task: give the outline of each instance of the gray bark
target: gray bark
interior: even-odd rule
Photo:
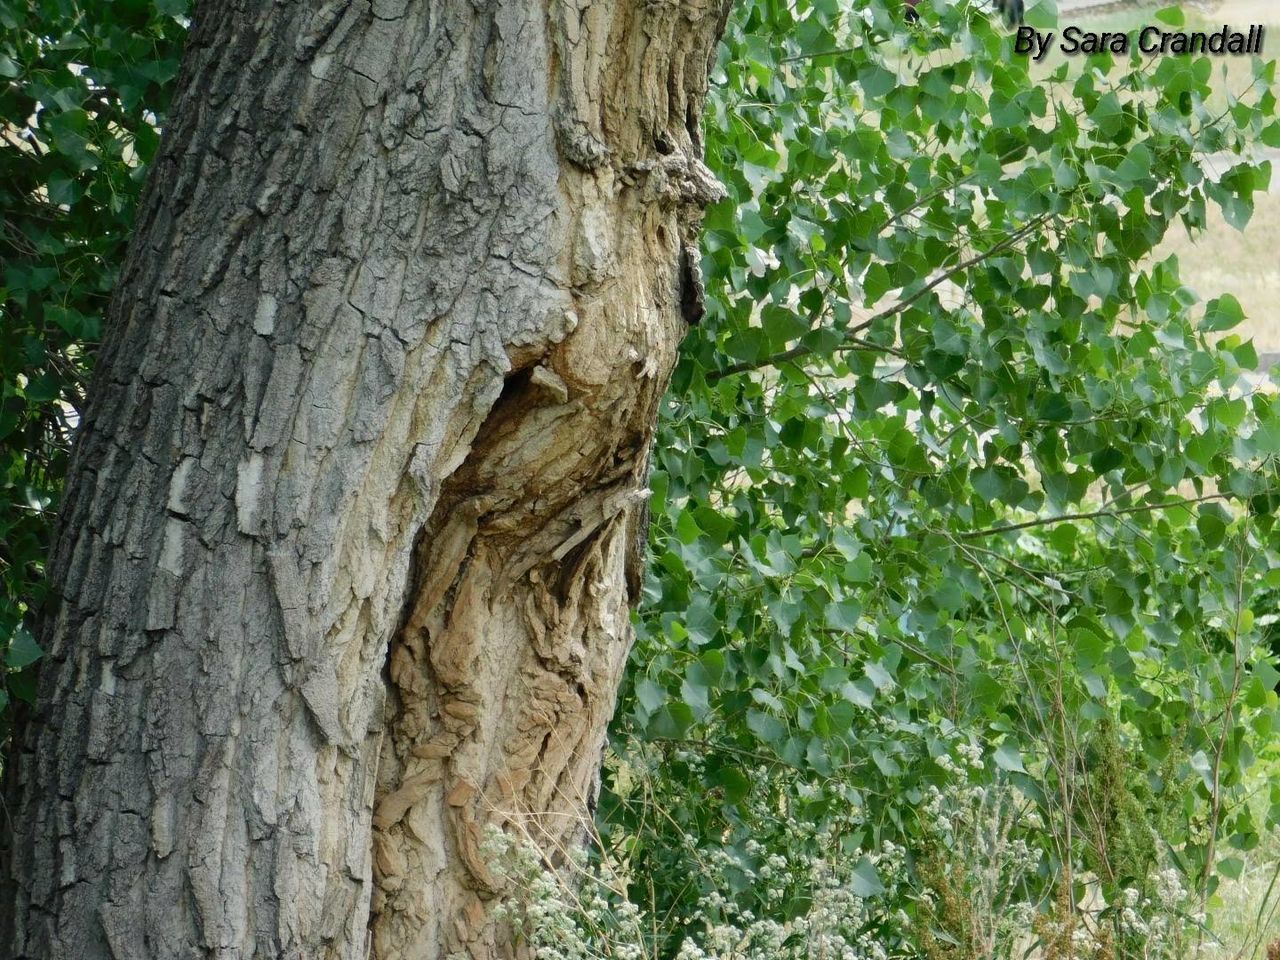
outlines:
[[[696,314],[696,225],[718,188],[701,162],[700,120],[709,60],[723,24],[724,0],[437,0],[332,0],[316,3],[200,2],[162,151],[151,174],[72,465],[51,576],[61,598],[45,618],[39,701],[16,735],[6,783],[11,830],[0,897],[0,941],[14,958],[484,958],[511,954],[488,915],[496,887],[477,848],[485,825],[518,822],[552,851],[578,837],[631,636],[627,611],[637,583],[648,450],[659,401],[687,318]]]

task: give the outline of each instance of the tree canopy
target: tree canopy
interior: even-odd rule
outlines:
[[[708,317],[688,337],[655,452],[653,562],[626,704],[616,727],[623,758],[657,746],[680,773],[656,775],[671,818],[643,847],[645,870],[670,871],[667,890],[692,868],[672,831],[706,839],[727,831],[745,864],[747,843],[786,849],[790,832],[778,809],[815,821],[865,810],[854,844],[919,841],[927,790],[956,780],[1011,784],[1041,815],[1040,893],[1084,871],[1098,876],[1109,902],[1169,861],[1206,895],[1280,812],[1256,819],[1244,784],[1272,736],[1276,701],[1271,639],[1278,572],[1274,523],[1280,420],[1252,344],[1231,333],[1244,317],[1230,292],[1194,292],[1180,283],[1177,259],[1152,257],[1168,230],[1201,231],[1211,204],[1241,229],[1272,172],[1249,148],[1280,143],[1272,63],[1255,62],[1248,80],[1224,91],[1209,58],[1061,59],[1042,68],[1010,53],[1011,37],[968,4],[933,4],[917,28],[902,29],[894,4],[740,3],[717,68],[709,159],[731,194],[707,222]],[[642,830],[648,798],[621,790],[616,799],[619,836]],[[962,762],[970,746],[988,758],[980,772]],[[1185,22],[1179,9],[1158,14],[1170,30]],[[1226,170],[1210,177],[1207,158],[1226,156]],[[1033,25],[1052,23],[1044,4],[1030,12]]]

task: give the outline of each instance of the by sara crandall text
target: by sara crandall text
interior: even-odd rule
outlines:
[[[1020,26],[1015,37],[1014,53],[1040,62],[1051,50],[1057,38],[1057,49],[1066,56],[1087,55],[1102,53],[1128,55],[1134,48],[1147,56],[1190,56],[1194,55],[1233,56],[1262,55],[1265,41],[1265,26],[1258,24],[1238,28],[1227,25],[1216,31],[1191,31],[1171,30],[1158,25],[1150,24],[1131,31],[1095,32],[1073,25],[1063,29],[1059,39],[1054,31],[1042,31],[1027,25]]]

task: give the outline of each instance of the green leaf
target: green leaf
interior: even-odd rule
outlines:
[[[880,896],[886,892],[875,865],[870,859],[864,856],[852,870],[849,883],[850,889],[855,896],[866,899]]]
[[[691,710],[695,718],[704,718],[710,710],[710,706],[707,688],[690,678],[686,678],[681,685],[681,699]]]
[[[841,695],[849,702],[857,706],[869,709],[874,705],[876,688],[870,680],[863,678],[857,681],[847,682],[841,687]]]
[[[1239,880],[1243,872],[1245,866],[1244,861],[1240,858],[1232,856],[1220,860],[1217,866],[1217,872],[1233,880]]]
[[[712,784],[720,787],[724,790],[725,801],[730,804],[739,803],[748,796],[751,786],[751,782],[741,771],[734,767],[721,767],[711,777]]]
[[[643,678],[636,683],[635,688],[637,699],[647,712],[651,714],[658,710],[667,700],[667,694],[665,689],[649,678]]]
[[[31,634],[24,628],[19,626],[12,637],[5,656],[6,665],[13,670],[19,670],[33,663],[42,656],[43,652]]]
[[[776,746],[786,734],[786,729],[782,722],[772,715],[752,708],[748,710],[746,716],[747,727],[762,741]]]
[[[1227,527],[1227,521],[1213,505],[1203,505],[1199,512],[1196,523],[1197,529],[1201,535],[1204,547],[1208,549],[1215,549],[1221,545],[1225,538]]]
[[[1001,769],[1008,772],[1026,773],[1021,753],[1015,744],[1006,740],[995,750],[994,757],[996,765]]]
[[[1200,328],[1207,332],[1213,332],[1230,330],[1239,325],[1245,318],[1243,310],[1237,299],[1229,293],[1211,301],[1207,304],[1205,316]]]
[[[667,739],[677,739],[682,738],[693,724],[695,719],[691,709],[685,704],[681,702],[671,702],[660,708],[651,721],[651,728],[657,737]]]
[[[879,662],[868,662],[864,667],[866,676],[878,691],[887,691],[896,685],[892,673]]]

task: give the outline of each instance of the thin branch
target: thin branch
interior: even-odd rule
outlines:
[[[1231,499],[1227,494],[1216,493],[1194,498],[1188,498],[1116,509],[1104,509],[1088,512],[1061,515],[1054,517],[1043,517],[1017,523],[954,534],[955,539],[965,540],[978,539],[1000,534],[1064,522],[1104,518],[1116,518],[1127,515],[1149,512],[1170,508],[1188,506],[1204,502]]]
[[[882,346],[856,339],[855,335],[867,329],[877,322],[904,312],[943,283],[960,273],[1002,252],[1020,241],[1049,218],[1050,214],[1042,214],[989,249],[977,254],[940,273],[909,297],[884,309],[846,332],[844,338],[862,349],[873,349],[906,358],[902,352],[891,346]],[[815,350],[811,347],[798,345],[785,351],[754,361],[743,361],[709,374],[706,381],[713,383],[728,376],[776,365],[813,354]]]

